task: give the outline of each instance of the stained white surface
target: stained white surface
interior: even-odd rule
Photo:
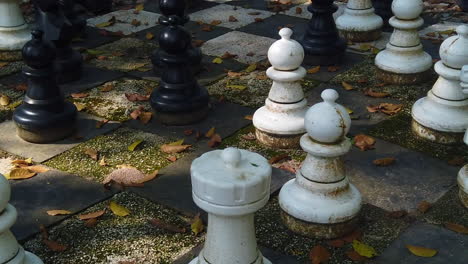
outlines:
[[[158,19],[160,15],[155,13],[144,11],[140,11],[135,14],[135,9],[128,10],[121,10],[113,12],[100,16],[88,19],[87,22],[88,26],[96,27],[96,25],[107,22],[115,16],[116,21],[113,25],[105,27],[99,27],[101,29],[113,32],[117,32],[121,31],[125,35],[129,35],[149,28],[158,25]],[[139,21],[141,25],[135,26],[131,24],[133,20]]]
[[[25,43],[31,39],[31,36],[29,28],[24,19],[20,9],[18,0],[0,0],[0,51],[5,50],[3,51],[21,50]]]
[[[375,14],[374,9],[372,6],[371,0],[349,0],[343,14],[336,19],[336,25],[339,30],[358,32],[364,32],[376,30],[383,26],[383,21],[381,17]]]

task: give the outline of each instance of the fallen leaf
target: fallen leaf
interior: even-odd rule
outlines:
[[[99,163],[99,165],[105,167],[103,166],[108,166],[107,161],[106,163],[105,157],[102,157],[102,158]]]
[[[335,72],[339,70],[341,68],[338,66],[328,66],[327,69],[328,72]]]
[[[171,157],[167,157],[167,160],[172,161],[170,162],[174,162],[177,161],[177,157],[175,156],[169,156]]]
[[[335,240],[327,241],[327,243],[328,245],[335,248],[340,248],[344,246],[345,245],[345,241],[341,239],[333,239]]]
[[[149,223],[154,226],[160,228],[164,229],[171,232],[178,233],[185,233],[187,229],[179,227],[175,225],[167,223],[162,220],[155,218],[149,220]]]
[[[217,57],[218,58],[213,59],[212,63],[216,64],[220,64],[224,62],[223,61],[221,58]]]
[[[73,102],[73,103],[77,109],[78,113],[79,112],[85,109],[86,107],[86,105],[82,103],[77,102]]]
[[[461,166],[465,164],[466,163],[466,159],[464,157],[460,156],[455,156],[457,157],[454,157],[448,161],[448,164],[452,166]]]
[[[0,105],[3,106],[8,106],[10,103],[10,99],[9,97],[5,95],[1,95],[0,98]]]
[[[201,28],[201,30],[205,32],[209,32],[213,31],[213,27],[211,25],[207,24],[203,24]]]
[[[244,116],[244,119],[252,121],[253,119],[253,115],[248,115]]]
[[[237,56],[236,54],[232,54],[228,52],[226,52],[219,58],[224,59],[228,59],[237,57]]]
[[[449,229],[455,232],[463,234],[468,234],[468,227],[461,225],[453,223],[447,222],[443,224],[445,225],[444,226]]]
[[[24,167],[26,168],[30,171],[36,173],[43,173],[49,171],[50,169],[44,166],[40,165],[36,165],[34,166]]]
[[[362,236],[362,232],[359,230],[357,229],[352,232],[340,238],[341,239],[346,242],[348,243],[352,243],[355,240],[360,240]]]
[[[215,26],[220,24],[223,22],[220,20],[214,20],[210,22],[210,25]]]
[[[436,255],[437,254],[437,250],[429,248],[422,247],[410,245],[406,245],[405,247],[414,255],[421,257],[432,257]]]
[[[388,157],[388,158],[377,159],[373,161],[373,164],[379,166],[387,166],[391,165],[395,163],[396,159],[392,157]]]
[[[228,22],[237,22],[238,20],[238,19],[231,15],[231,17],[230,15],[228,20],[230,21]]]
[[[138,184],[142,184],[146,182],[150,181],[156,178],[159,174],[159,170],[157,170],[153,171],[153,172],[149,174],[145,174],[145,178],[144,176],[141,180],[138,180],[134,183]]]
[[[116,215],[121,217],[128,216],[130,213],[130,211],[126,208],[123,206],[118,204],[114,201],[111,201],[109,205],[110,210]]]
[[[26,168],[14,168],[7,174],[5,176],[7,179],[14,180],[28,179],[33,177],[38,173],[30,171]]]
[[[136,109],[130,113],[130,117],[134,120],[138,119],[141,114],[142,114],[142,110],[140,109]]]
[[[297,14],[301,14],[302,12],[302,8],[298,7],[296,7],[295,12]]]
[[[363,134],[359,134],[354,137],[354,145],[357,147],[362,151],[370,150],[375,148],[374,145],[376,142],[377,141],[373,138],[369,136]]]
[[[309,254],[309,259],[310,259],[312,264],[322,264],[327,263],[331,256],[329,251],[327,249],[320,245],[316,245],[318,246],[313,247]]]
[[[0,68],[2,68],[8,65],[10,63],[6,62],[0,62]]]
[[[141,112],[141,114],[139,116],[140,122],[143,124],[148,124],[152,118],[153,114],[152,112]]]
[[[398,219],[403,217],[407,215],[407,211],[403,210],[398,210],[400,211],[395,211],[388,213],[388,216],[391,218]]]
[[[131,93],[125,93],[125,97],[130,101],[132,102],[139,101],[148,101],[150,96],[148,95],[143,95],[135,93],[129,94]]]
[[[202,219],[200,218],[200,214],[197,214],[192,221],[191,225],[191,229],[193,233],[195,236],[202,232],[204,229],[204,225]]]
[[[366,89],[365,91],[364,89],[364,94],[371,97],[378,98],[384,98],[389,96],[390,94],[386,92],[375,92],[371,89]]]
[[[102,28],[107,27],[114,25],[116,21],[116,17],[114,16],[112,16],[108,21],[94,25],[98,28]]]
[[[144,140],[136,140],[136,141],[132,143],[132,144],[128,146],[128,150],[133,152],[143,141]]]
[[[259,12],[249,12],[248,14],[253,16],[262,14]]]
[[[368,258],[372,258],[378,255],[374,248],[359,241],[358,240],[354,240],[352,243],[353,249],[360,255]]]
[[[342,81],[344,82],[341,83],[343,88],[347,91],[354,90],[354,87],[350,84],[346,82]]]
[[[187,145],[173,146],[166,144],[165,144],[160,147],[160,148],[162,152],[170,154],[178,153],[182,152],[191,147],[191,145]]]
[[[183,139],[169,143],[167,144],[170,146],[179,146],[183,145],[183,144],[185,140]]]
[[[357,48],[360,50],[365,52],[366,51],[370,51],[373,46],[369,44],[362,44]]]
[[[215,134],[216,130],[216,129],[217,128],[213,127],[211,128],[205,133],[205,137],[210,138]]]
[[[254,20],[256,23],[261,22],[265,21],[264,20],[263,18],[255,18]]]
[[[44,239],[43,242],[51,251],[56,252],[62,252],[66,250],[67,250],[68,247],[65,245],[58,243],[58,242],[46,239]]]
[[[282,165],[278,168],[289,172],[295,174],[297,172],[296,168],[293,167],[289,164],[284,164]]]
[[[432,204],[424,200],[425,201],[420,202],[417,207],[417,209],[420,213],[424,213],[428,211],[432,206]]]
[[[101,127],[109,122],[109,120],[107,119],[103,119],[105,120],[101,120],[97,122],[96,123],[96,127],[97,129],[101,128]]]
[[[133,26],[137,27],[141,25],[141,21],[136,19],[133,19],[130,24]]]
[[[105,210],[98,210],[100,211],[91,212],[93,213],[82,214],[77,217],[81,220],[87,220],[100,217],[101,216],[105,213]]]
[[[347,257],[352,260],[355,261],[364,261],[368,259],[360,255],[354,250],[350,250],[346,252]]]
[[[50,210],[46,212],[48,213],[47,214],[51,216],[65,215],[69,215],[73,213],[67,210]]]
[[[92,159],[96,161],[98,160],[98,153],[99,155],[98,151],[95,150],[90,148],[86,148],[84,151],[84,153],[90,157]]]
[[[150,32],[147,32],[145,36],[146,39],[149,40],[150,40],[154,39],[154,34]]]
[[[109,58],[106,56],[101,55],[96,58],[99,60],[106,60]]]
[[[186,129],[188,130],[184,130],[184,134],[185,136],[189,136],[193,134],[194,133],[194,129]]]
[[[381,112],[388,115],[394,115],[402,110],[403,105],[401,104],[382,103],[376,106],[368,106],[366,107],[368,111],[372,113],[377,112]]]
[[[245,69],[245,72],[249,73],[255,71],[257,68],[257,64],[255,63],[251,64]]]
[[[256,139],[256,137],[254,133],[250,132],[247,134],[241,135],[241,138],[248,141],[255,141]]]
[[[26,91],[28,87],[29,86],[25,83],[23,83],[16,85],[14,88],[15,90],[20,91]]]
[[[85,220],[85,221],[84,225],[89,228],[92,227],[96,226],[97,224],[97,218],[90,218],[92,219]]]
[[[316,66],[314,67],[313,67],[307,70],[307,73],[310,74],[314,74],[320,71],[321,67],[322,66]]]
[[[32,159],[33,158],[29,158],[25,160],[13,160],[11,163],[11,164],[16,165],[26,165],[28,166],[33,164]]]
[[[436,33],[446,35],[451,35],[455,33],[455,30],[453,29],[447,29],[449,30],[439,31]]]
[[[138,11],[142,11],[144,8],[144,4],[138,4],[137,6],[136,4],[135,10]]]
[[[271,158],[270,160],[269,158],[269,164],[274,164],[279,162],[290,157],[289,156],[287,153],[282,153],[284,154],[280,154]]]
[[[217,147],[222,141],[222,139],[220,135],[218,134],[214,134],[211,138],[208,143],[208,146],[212,148]]]

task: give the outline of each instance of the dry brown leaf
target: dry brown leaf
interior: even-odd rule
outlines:
[[[105,213],[105,209],[103,210],[101,210],[90,213],[84,214],[79,215],[78,218],[81,220],[87,220],[100,217],[101,216]]]
[[[264,20],[263,18],[255,18],[254,20],[256,23],[261,22],[265,21]]]
[[[105,185],[113,181],[114,182],[121,185],[126,186],[132,186],[136,184],[141,184],[148,176],[137,169],[133,167],[122,167],[124,168],[119,168],[113,171],[106,177],[102,183]]]
[[[17,85],[13,88],[17,91],[26,91],[28,87],[26,83],[21,83]]]
[[[84,98],[88,97],[89,95],[89,93],[74,93],[70,94],[71,97],[75,99]]]
[[[250,132],[247,134],[241,135],[241,138],[248,141],[255,141],[256,139],[256,137],[254,133]]]
[[[382,166],[387,166],[391,165],[395,163],[396,159],[392,157],[387,157],[389,158],[383,158],[374,160],[373,163],[375,165],[380,166],[384,167]]]
[[[271,158],[270,160],[269,158],[269,164],[274,164],[279,162],[285,159],[290,158],[288,154],[284,153],[282,154],[280,154]]]
[[[102,158],[99,163],[99,165],[105,167],[103,166],[108,166],[107,161],[106,163],[105,157],[102,157]]]
[[[278,168],[286,171],[287,171],[294,174],[297,172],[297,169],[290,164],[286,163],[284,164],[283,164]]]
[[[177,157],[175,156],[169,156],[171,157],[167,157],[167,160],[172,161],[170,162],[174,162],[177,161]]]
[[[138,119],[141,114],[142,114],[142,110],[138,109],[136,109],[130,113],[130,117],[134,120]]]
[[[68,247],[65,245],[58,243],[58,242],[46,239],[44,239],[43,242],[51,251],[56,252],[62,252],[66,250],[67,250]]]
[[[333,239],[335,240],[327,241],[327,243],[328,245],[335,248],[340,248],[344,246],[345,245],[345,241],[341,239]]]
[[[222,141],[222,139],[220,135],[218,134],[214,134],[211,138],[208,143],[208,146],[212,148],[217,147]]]
[[[167,223],[162,220],[155,218],[149,220],[149,223],[154,226],[160,228],[164,229],[171,232],[178,233],[185,233],[186,231],[186,229],[172,224]]]
[[[432,206],[432,204],[426,201],[423,201],[418,204],[417,208],[420,213],[424,213],[428,211]]]
[[[211,25],[215,26],[220,24],[223,22],[220,20],[214,20],[210,22],[210,26]]]
[[[335,72],[339,70],[340,68],[340,66],[328,66],[327,69],[328,72]]]
[[[162,152],[170,154],[179,153],[184,151],[191,147],[191,145],[182,145],[172,146],[168,144],[165,144],[160,147],[160,148]]]
[[[253,119],[253,115],[248,115],[244,116],[244,119],[252,121]]]
[[[302,12],[302,8],[298,7],[296,7],[295,12],[297,14],[301,14]]]
[[[28,166],[33,164],[32,159],[33,158],[29,158],[25,160],[13,160],[11,163],[11,164],[16,165],[24,165]]]
[[[460,156],[455,156],[457,157],[454,157],[448,161],[448,164],[452,166],[458,166],[456,167],[464,165],[466,163],[466,159],[464,157]]]
[[[67,210],[49,210],[48,209],[47,214],[51,216],[68,215],[72,214],[73,213]]]
[[[96,161],[98,160],[99,152],[95,150],[90,148],[86,148],[84,151],[84,153],[90,157],[92,159]]]
[[[312,264],[322,264],[327,263],[331,256],[330,252],[327,249],[320,245],[316,245],[318,246],[313,247],[309,254],[309,259],[310,259]]]
[[[223,59],[228,59],[237,57],[239,55],[233,54],[232,54],[226,51],[220,58]]]
[[[13,168],[7,176],[7,178],[11,180],[15,180],[28,179],[38,174],[36,173],[31,171],[26,168]]]
[[[151,95],[143,95],[135,93],[129,94],[131,93],[125,93],[125,96],[128,100],[132,102],[141,101],[148,101],[150,96]]]
[[[359,134],[354,137],[354,145],[360,149],[360,150],[364,151],[372,149],[376,148],[374,146],[374,145],[376,142],[377,141],[373,138],[369,136],[363,134]]]
[[[364,94],[371,97],[378,98],[384,98],[389,96],[390,94],[386,92],[375,92],[371,89],[366,89],[365,91],[364,89]]]
[[[230,15],[228,20],[230,21],[228,22],[237,22],[238,20],[238,19],[231,15],[231,17]]]
[[[193,46],[197,47],[201,47],[205,42],[204,40],[194,39],[192,42]]]
[[[228,77],[235,78],[242,76],[242,73],[238,72],[228,71],[228,74],[227,72]]]
[[[2,68],[8,65],[10,63],[6,62],[0,62],[0,68]]]
[[[209,32],[213,31],[213,27],[211,25],[207,24],[203,24],[201,28],[201,30],[205,32]]]
[[[96,218],[90,218],[92,219],[85,220],[84,225],[89,228],[92,227],[96,226],[98,221],[98,219]]]
[[[362,232],[359,230],[354,230],[354,231],[340,238],[341,239],[348,243],[351,243],[355,240],[360,240],[362,236]]]
[[[468,227],[461,225],[453,223],[447,222],[443,224],[446,228],[458,233],[464,234],[468,234]]]
[[[341,83],[343,88],[347,91],[354,90],[354,87],[350,84],[346,82],[342,81],[344,82]]]
[[[141,21],[136,19],[133,19],[130,24],[133,26],[137,27],[141,25]]]
[[[151,112],[141,112],[141,114],[139,116],[140,121],[142,124],[146,124],[149,123],[149,122],[152,118],[153,113]]]
[[[24,167],[26,168],[30,171],[36,173],[43,173],[49,171],[50,169],[44,166],[40,165],[33,165],[35,166]]]
[[[146,39],[149,40],[150,40],[154,39],[154,34],[150,32],[147,32],[145,36]]]
[[[320,71],[321,66],[317,66],[313,67],[307,70],[307,73],[310,74],[314,74]]]

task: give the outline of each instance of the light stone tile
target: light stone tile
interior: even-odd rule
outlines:
[[[255,22],[255,18],[259,18],[264,19],[269,17],[273,15],[271,12],[253,9],[248,9],[240,7],[231,6],[231,5],[220,4],[211,8],[205,9],[194,13],[189,16],[192,21],[200,21],[204,23],[208,24],[215,20],[221,21],[221,24],[217,25],[224,27],[232,29],[236,29],[250,24]],[[229,17],[231,16],[235,17],[239,21],[233,22],[229,22]],[[259,15],[250,15],[254,13]]]
[[[429,39],[433,40],[444,40],[449,37],[456,34],[455,30],[458,26],[463,25],[463,23],[445,22],[440,22],[442,23],[435,24],[427,27],[420,31],[419,32],[419,36],[424,39]],[[431,33],[435,33],[435,36],[431,36]],[[439,36],[443,36],[441,37],[443,38],[439,39]]]
[[[129,35],[133,33],[141,31],[154,26],[158,25],[158,19],[160,15],[155,13],[144,11],[140,11],[136,14],[134,9],[129,10],[121,10],[109,13],[101,16],[88,19],[87,22],[88,26],[97,27],[95,26],[108,21],[113,17],[117,18],[116,19],[116,23],[108,27],[104,27],[100,28],[108,31],[115,32],[121,31],[125,35]],[[136,26],[131,24],[133,20],[140,21],[140,25]]]
[[[307,9],[307,8],[310,4],[310,2],[306,2],[308,3],[301,4],[295,7],[293,7],[286,11],[285,12],[286,15],[297,17],[307,19],[311,19],[312,15]],[[344,13],[344,10],[346,6],[346,4],[341,2],[336,2],[334,3],[338,6],[338,10],[333,14],[335,20]]]
[[[201,48],[204,54],[212,56],[221,56],[227,52],[237,55],[235,59],[242,63],[251,64],[266,59],[268,50],[272,43],[277,40],[273,39],[237,31],[232,31],[206,42]],[[254,54],[251,57],[246,55],[250,53]]]
[[[369,46],[374,47],[380,50],[382,50],[386,48],[386,46],[390,39],[391,35],[391,33],[387,32],[382,32],[381,37],[377,40],[369,42],[355,43],[351,44],[353,45],[348,45],[348,51],[351,52],[361,54],[371,54],[373,50],[363,51],[362,48],[364,46]]]

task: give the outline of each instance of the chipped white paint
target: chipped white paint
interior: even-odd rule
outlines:
[[[462,74],[463,81],[467,79],[468,71],[466,66],[462,72],[462,67],[468,64],[468,25],[461,25],[456,30],[459,35],[450,37],[443,42],[440,48],[440,54],[441,60],[435,64],[435,70],[440,76],[426,97],[420,99],[413,105],[412,112],[412,117],[417,123],[426,127],[440,132],[459,133],[463,133],[468,127],[468,94],[463,92],[460,76]],[[430,140],[437,141],[437,138],[427,138],[431,135],[420,135]]]
[[[20,9],[18,0],[0,0],[0,51],[21,50],[25,43],[31,39],[30,31],[27,24],[24,19]]]
[[[9,202],[11,193],[11,189],[9,183],[4,176],[0,174],[0,263],[11,264],[43,264],[43,262],[36,256],[29,252],[26,252],[18,243],[16,239],[9,229],[14,225],[17,218],[17,211]]]
[[[288,28],[282,28],[279,33],[282,38],[275,42],[270,48],[268,52],[268,58],[272,66],[266,72],[267,76],[273,80],[273,84],[267,98],[264,106],[257,110],[253,116],[253,123],[256,128],[264,132],[276,135],[296,135],[305,133],[304,122],[304,117],[307,110],[307,103],[300,82],[306,74],[306,70],[301,65],[304,58],[304,51],[301,45],[296,41],[291,38],[292,30]]]
[[[201,48],[202,52],[207,55],[221,57],[227,52],[237,55],[236,60],[243,63],[249,64],[261,61],[267,58],[267,53],[268,47],[276,40],[269,38],[255,35],[237,31],[232,31],[205,42]]]
[[[99,28],[101,29],[113,32],[121,32],[125,35],[129,35],[158,25],[158,20],[161,15],[154,13],[145,11],[141,11],[135,12],[135,9],[128,10],[121,10],[113,12],[100,16],[88,19],[87,22],[88,26],[96,27],[97,25],[107,22],[113,18],[111,17],[115,17],[116,21],[113,25],[108,26]]]
[[[194,160],[191,166],[192,194],[194,200],[197,205],[208,213],[208,228],[204,247],[199,256],[190,262],[190,264],[236,264],[240,263],[271,264],[261,253],[258,249],[255,236],[254,213],[268,203],[272,169],[267,160],[258,154],[244,150],[233,148],[211,151]]]
[[[309,3],[306,3],[295,6],[286,11],[285,12],[286,15],[307,19],[311,19],[312,15],[312,13],[308,12],[307,7],[311,4]],[[346,6],[346,4],[342,2],[335,2],[335,6],[336,4],[338,8],[337,10],[333,15],[333,16],[335,20],[344,13],[344,10]]]
[[[336,25],[338,29],[342,31],[361,32],[365,32],[374,31],[380,29],[383,25],[383,21],[381,17],[375,14],[375,10],[372,5],[371,0],[349,0],[343,14],[336,19]]]
[[[359,192],[353,185],[349,183],[341,157],[351,149],[351,140],[345,136],[350,129],[351,121],[349,115],[344,107],[335,103],[339,95],[335,90],[327,89],[322,92],[322,97],[324,101],[313,106],[309,109],[305,118],[305,125],[308,132],[301,139],[301,146],[308,154],[300,169],[296,175],[296,179],[291,180],[282,187],[279,196],[279,203],[283,211],[289,215],[308,223],[315,224],[333,224],[345,222],[356,217],[360,211],[362,198]]]
[[[201,22],[209,24],[213,21],[218,21],[222,22],[216,26],[220,26],[232,29],[237,29],[255,22],[255,19],[258,18],[265,19],[273,15],[272,12],[253,9],[244,8],[230,5],[222,4],[190,14],[190,18],[192,21]],[[232,15],[238,21],[229,21],[229,19]]]
[[[388,21],[394,29],[389,42],[386,47],[386,49],[378,54],[375,59],[375,65],[382,70],[393,73],[400,74],[411,74],[422,73],[430,69],[432,65],[432,59],[430,55],[424,51],[418,35],[418,30],[423,24],[423,19],[419,16],[422,11],[423,5],[422,0],[394,0],[392,4],[392,9],[394,16]]]

